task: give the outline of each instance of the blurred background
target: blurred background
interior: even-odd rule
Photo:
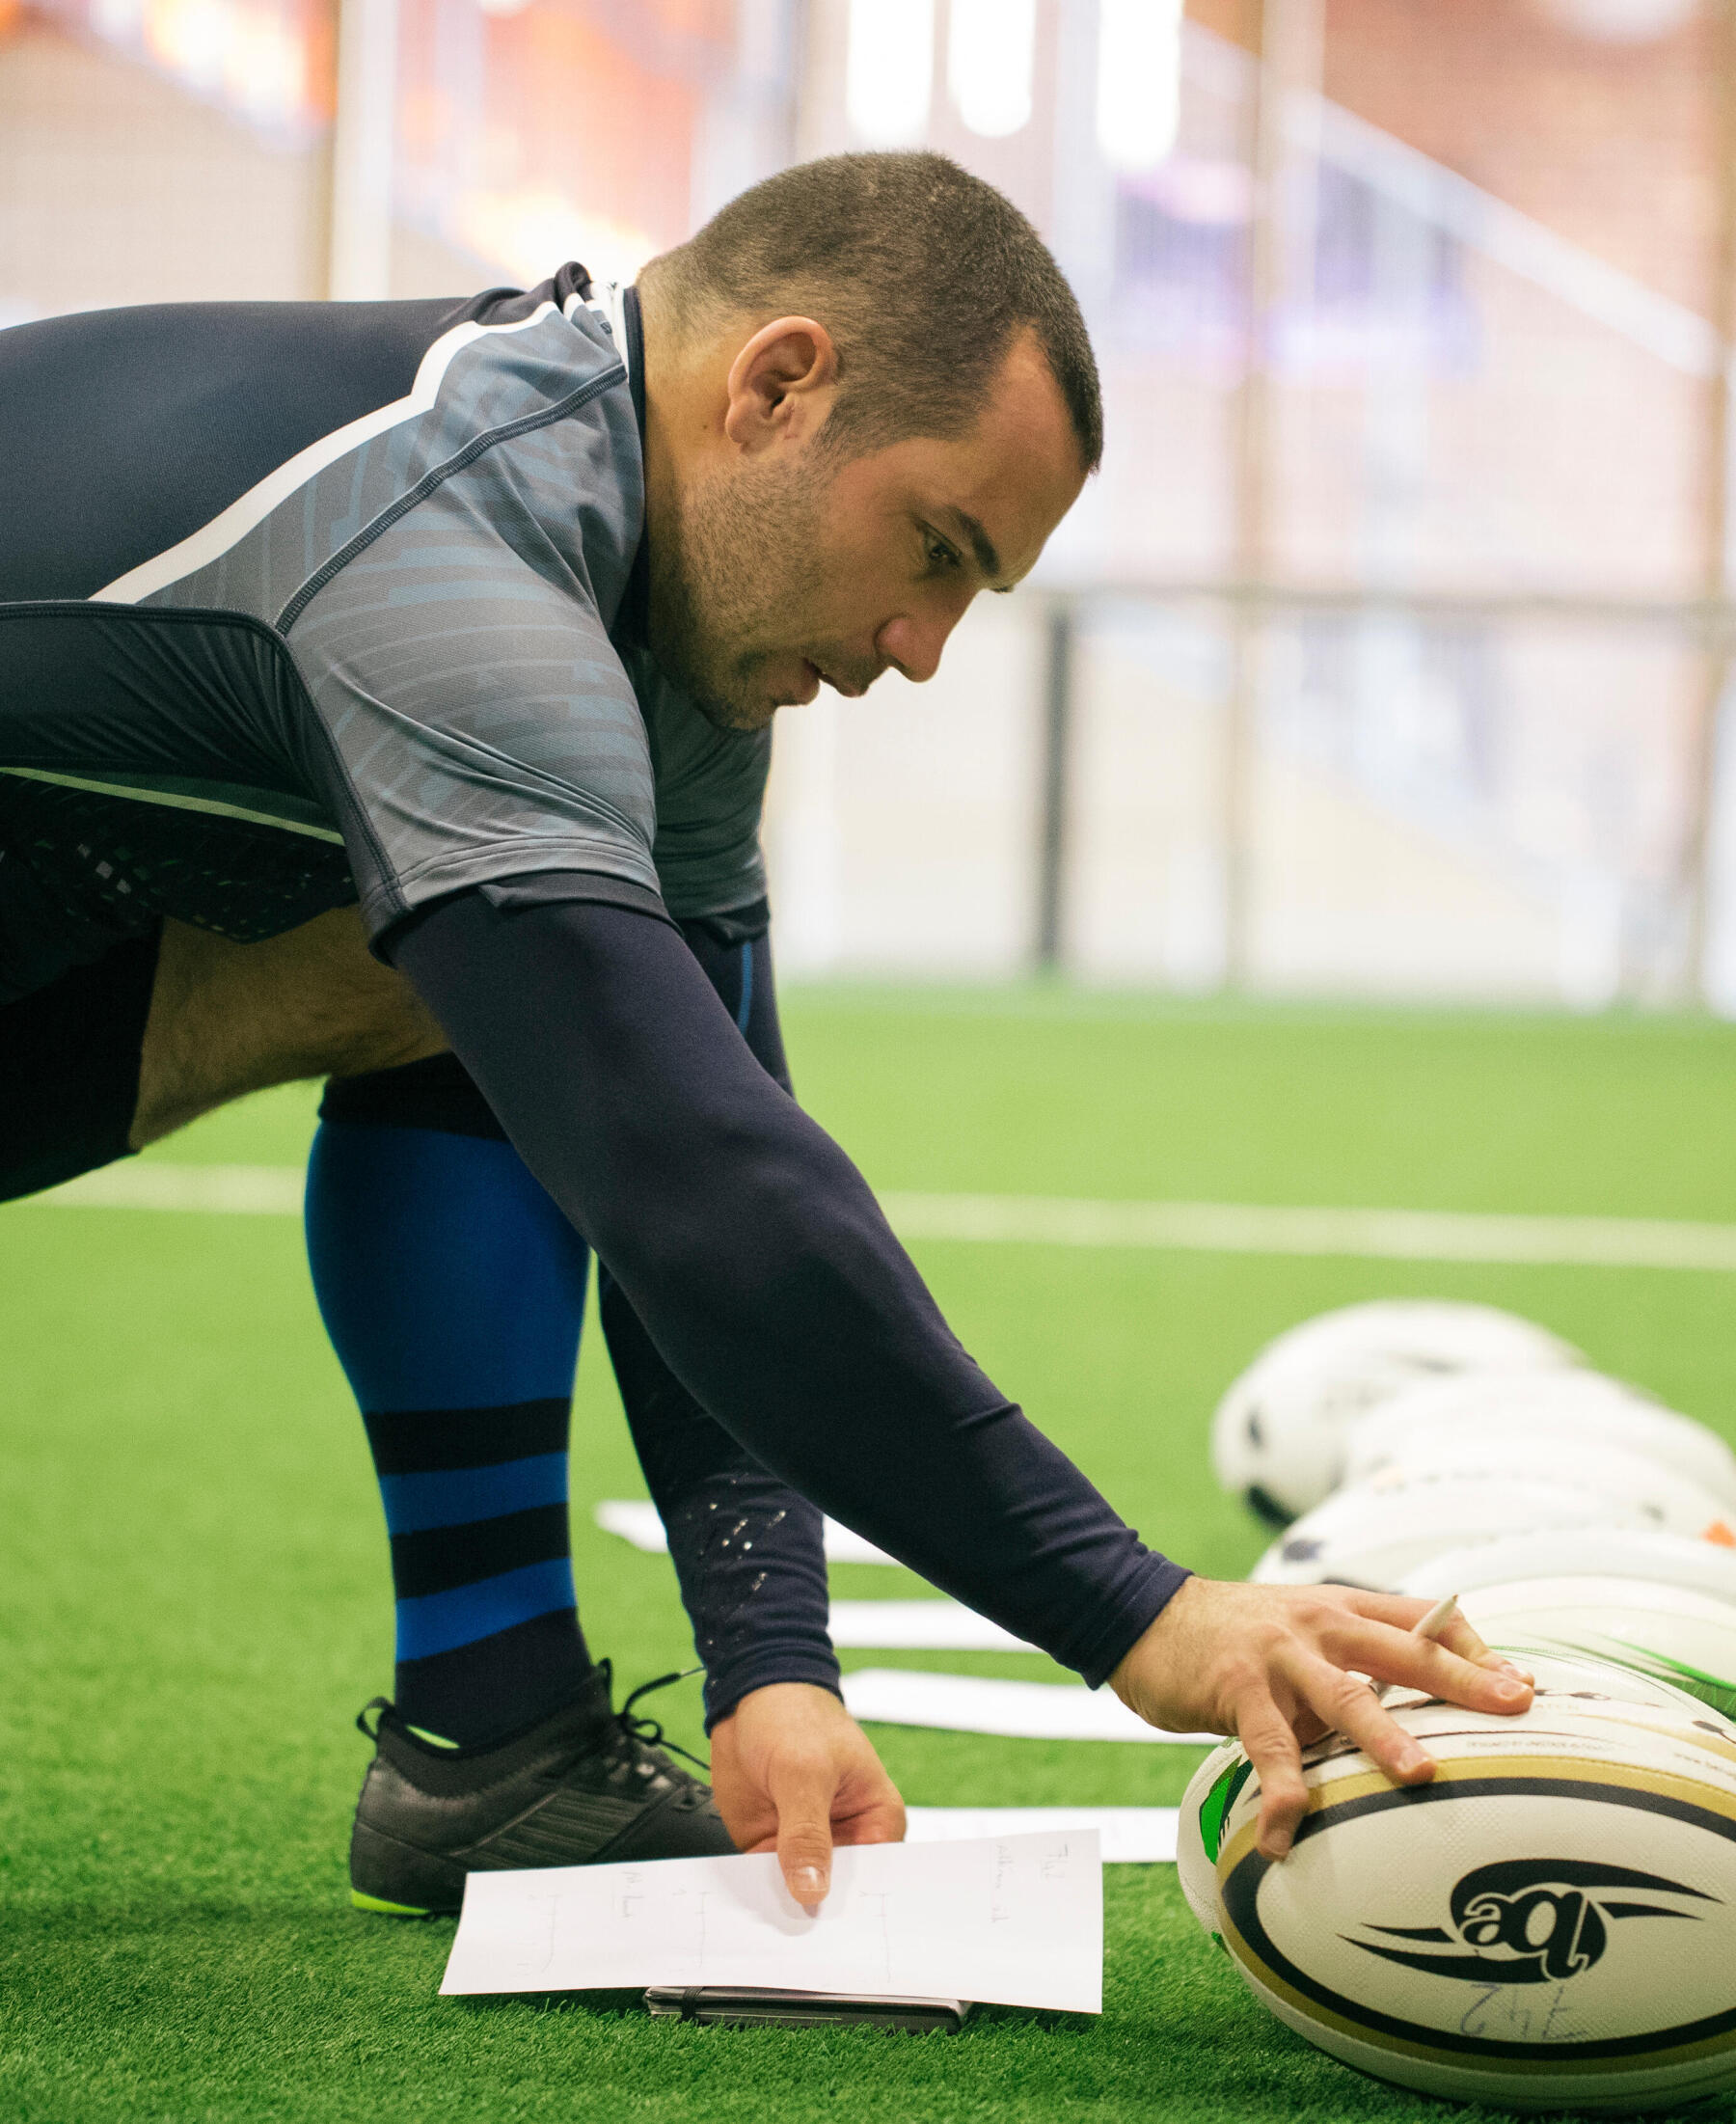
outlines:
[[[768,825],[783,966],[792,974],[999,979],[1037,969],[1125,988],[1736,1009],[1736,748],[1730,743],[1731,341],[1736,336],[1736,6],[1722,0],[0,0],[0,325],[88,307],[180,299],[460,294],[582,259],[599,278],[628,276],[746,184],[788,162],[851,147],[936,146],[1004,187],[1043,229],[1083,299],[1106,375],[1106,464],[1026,588],[971,613],[937,681],[783,715]]]

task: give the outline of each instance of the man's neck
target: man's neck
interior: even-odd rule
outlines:
[[[628,368],[629,383],[643,463],[647,429],[644,379],[644,340],[642,311],[634,286],[619,288],[614,305],[619,350]],[[649,605],[649,551],[647,511],[614,630],[618,641],[643,643],[648,640]]]
[[[644,545],[649,546],[660,524],[667,522],[675,495],[675,469],[666,447],[667,422],[665,410],[668,390],[667,366],[668,334],[662,326],[659,304],[652,289],[642,281],[636,283],[640,328],[638,391],[637,396],[645,483]]]

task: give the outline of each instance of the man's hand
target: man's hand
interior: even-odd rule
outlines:
[[[1362,1676],[1413,1687],[1480,1712],[1515,1714],[1533,1702],[1530,1681],[1457,1616],[1436,1643],[1407,1634],[1429,1609],[1426,1601],[1339,1587],[1270,1587],[1193,1578],[1184,1584],[1109,1678],[1124,1702],[1153,1726],[1173,1730],[1215,1730],[1238,1736],[1261,1780],[1259,1849],[1274,1860],[1288,1853],[1308,1803],[1300,1748],[1334,1729],[1349,1737],[1398,1784],[1420,1784],[1433,1777],[1434,1761],[1387,1712]]]
[[[748,1694],[712,1731],[712,1780],[717,1806],[741,1851],[775,1851],[791,1896],[812,1912],[829,1891],[832,1845],[902,1840],[905,1833],[905,1806],[867,1737],[834,1694],[818,1686],[792,1683],[770,1686]]]

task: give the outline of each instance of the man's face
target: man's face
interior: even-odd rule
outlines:
[[[823,681],[854,697],[889,667],[919,683],[934,675],[945,641],[978,589],[1007,590],[1028,571],[1083,483],[1078,451],[1063,400],[1036,341],[1017,340],[1003,363],[975,428],[957,440],[914,439],[841,462],[815,437],[714,463],[689,480],[651,548],[650,640],[656,659],[722,728],[762,729],[781,704],[811,702]]]

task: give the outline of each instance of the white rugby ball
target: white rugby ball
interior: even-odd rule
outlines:
[[[1215,1937],[1219,1930],[1216,1903],[1216,1865],[1225,1818],[1242,1782],[1251,1774],[1251,1765],[1237,1741],[1230,1740],[1213,1749],[1187,1784],[1178,1813],[1177,1849],[1178,1878],[1188,1906],[1202,1928]]]
[[[1509,1654],[1533,1680],[1537,1694],[1557,1697],[1570,1704],[1626,1702],[1671,1710],[1691,1722],[1709,1718],[1709,1707],[1672,1681],[1585,1652],[1521,1642],[1509,1645],[1503,1641],[1494,1647]],[[1393,1688],[1384,1693],[1387,1708],[1425,1702],[1423,1693]],[[1706,1730],[1723,1731],[1736,1744],[1736,1728],[1712,1706]]]
[[[1644,1455],[1613,1445],[1589,1441],[1570,1446],[1556,1434],[1536,1435],[1521,1429],[1506,1436],[1496,1432],[1413,1437],[1399,1457],[1368,1477],[1362,1487],[1464,1473],[1595,1487],[1614,1501],[1635,1506],[1659,1529],[1705,1539],[1721,1525],[1736,1536],[1730,1522],[1736,1514],[1716,1492]]]
[[[1291,1525],[1265,1552],[1251,1575],[1255,1583],[1342,1583],[1376,1589],[1391,1589],[1435,1555],[1479,1541],[1556,1530],[1597,1528],[1657,1529],[1666,1524],[1655,1501],[1612,1494],[1606,1473],[1584,1467],[1584,1456],[1562,1457],[1560,1466],[1541,1472],[1492,1458],[1479,1468],[1389,1468],[1363,1484],[1340,1491]]]
[[[1674,1585],[1736,1604],[1736,1546],[1719,1539],[1692,1539],[1675,1535],[1599,1527],[1524,1533],[1444,1551],[1407,1573],[1393,1590],[1429,1599],[1533,1578],[1588,1574]]]
[[[1463,1595],[1461,1610],[1488,1643],[1515,1652],[1522,1662],[1528,1650],[1592,1656],[1685,1691],[1727,1717],[1736,1712],[1736,1606],[1714,1596],[1665,1584],[1599,1576],[1560,1576],[1479,1588]]]
[[[1218,1936],[1216,1866],[1229,1811],[1253,1767],[1239,1742],[1231,1738],[1214,1748],[1190,1778],[1178,1811],[1177,1862],[1179,1882],[1192,1913],[1205,1931]],[[1553,1690],[1585,1702],[1617,1692],[1623,1699],[1677,1707],[1685,1716],[1694,1716],[1689,1684],[1623,1661],[1619,1677],[1602,1672],[1600,1666],[1576,1648],[1545,1641],[1527,1630],[1511,1646],[1541,1691]],[[1389,1704],[1415,1705],[1426,1701],[1417,1691],[1389,1691]],[[1469,1599],[1464,1609],[1483,1628]],[[1736,1634],[1736,1611],[1730,1610],[1730,1629]],[[1501,1594],[1530,1590],[1505,1588],[1495,1590]],[[1508,1637],[1493,1641],[1508,1647]]]
[[[1345,1435],[1350,1425],[1384,1399],[1421,1380],[1483,1367],[1514,1368],[1577,1366],[1581,1354],[1540,1326],[1499,1309],[1449,1300],[1374,1300],[1320,1315],[1278,1336],[1230,1387],[1215,1411],[1211,1435],[1212,1463],[1221,1485],[1243,1498],[1269,1524],[1281,1525],[1324,1499],[1342,1477]]]
[[[1715,1493],[1726,1505],[1736,1506],[1736,1453],[1710,1428],[1670,1409],[1624,1382],[1587,1369],[1483,1371],[1412,1385],[1359,1418],[1345,1441],[1344,1481],[1353,1484],[1424,1447],[1523,1434],[1563,1446],[1608,1446],[1641,1454]]]
[[[1736,1732],[1692,1702],[1659,1704],[1546,1691],[1518,1719],[1488,1718],[1431,1702],[1394,1710],[1439,1763],[1429,1784],[1395,1787],[1362,1753],[1340,1741],[1310,1752],[1310,1808],[1290,1856],[1277,1864],[1255,1848],[1260,1780],[1246,1779],[1230,1809],[1216,1868],[1221,1935],[1243,1978],[1273,2013],[1322,2050],[1364,2072],[1432,2096],[1502,2110],[1632,2112],[1670,2107],[1736,2084]]]

